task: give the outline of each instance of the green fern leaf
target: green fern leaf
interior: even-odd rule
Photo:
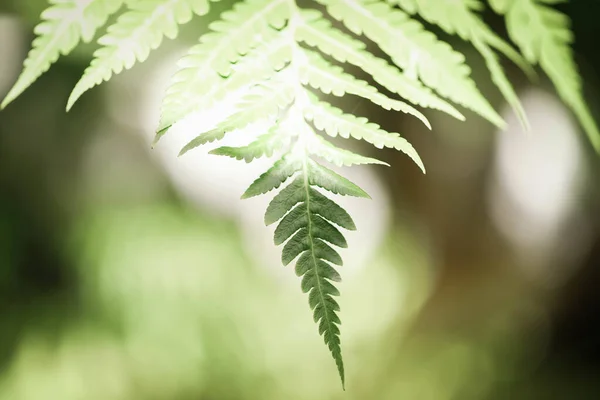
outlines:
[[[340,175],[329,169],[324,167],[317,163],[309,159],[306,159],[304,168],[308,171],[308,176],[307,178],[311,185],[318,186],[335,194],[369,198],[371,197],[363,190],[359,187]]]
[[[500,52],[518,66],[533,80],[536,76],[535,71],[527,61],[508,43],[490,29],[481,18],[478,13],[484,10],[484,5],[481,0],[462,0],[451,2],[442,2],[435,0],[386,0],[389,4],[398,6],[407,13],[413,15],[417,13],[429,23],[437,25],[451,35],[457,34],[462,40],[471,41],[478,38]]]
[[[252,94],[254,88],[271,79],[277,71],[281,69],[290,58],[291,50],[289,44],[282,40],[276,40],[260,46],[261,52],[244,58],[236,66],[239,70],[227,78],[219,77],[213,82],[206,81],[203,92],[190,92],[183,88],[183,84],[176,83],[169,88],[171,99],[163,102],[164,117],[160,128],[157,132],[153,145],[154,146],[160,139],[176,122],[180,121],[201,110],[206,113],[211,113],[215,110],[219,110],[218,114],[234,115],[235,109],[231,104],[237,104],[247,96]],[[179,103],[181,107],[177,108],[174,103]],[[187,98],[187,103],[182,101]]]
[[[325,4],[330,15],[343,23],[351,31],[356,34],[363,34],[378,45],[382,50],[388,54],[396,65],[404,70],[405,74],[415,79],[419,79],[427,86],[435,90],[441,95],[476,112],[497,126],[504,127],[505,123],[479,91],[470,76],[470,70],[463,55],[453,50],[447,43],[440,41],[430,32],[426,31],[420,23],[410,18],[407,14],[379,1],[369,0],[317,0],[321,3]]]
[[[267,171],[251,184],[249,188],[244,193],[241,198],[244,199],[267,193],[272,190],[277,188],[290,177],[292,176],[302,168],[302,161],[297,157],[292,154],[287,154],[279,160]]]
[[[305,198],[304,179],[300,175],[290,184],[281,190],[272,200],[269,205],[265,214],[265,224],[268,226],[278,221],[294,206]],[[327,210],[328,219],[335,224],[348,230],[356,230],[356,227],[351,217],[345,210],[330,199],[312,188],[308,190],[311,198],[311,211],[316,214],[323,215],[323,210]]]
[[[319,324],[319,332],[328,346],[337,366],[344,387],[345,385],[344,365],[342,360],[338,312],[341,308],[333,296],[339,296],[339,291],[332,282],[341,282],[341,276],[332,265],[343,265],[342,258],[332,245],[343,248],[347,247],[347,243],[343,235],[335,225],[352,230],[356,228],[352,219],[346,211],[312,187],[318,186],[333,193],[364,197],[368,195],[354,184],[311,160],[305,160],[300,175],[289,185],[280,191],[270,203],[265,216],[265,221],[267,225],[280,220],[274,234],[274,241],[277,246],[285,243],[282,253],[282,264],[287,265],[298,257],[295,268],[297,276],[302,277],[301,287],[303,292],[309,294],[309,306],[313,311],[314,321]]]
[[[132,1],[128,3],[130,10],[121,15],[116,22],[108,28],[107,34],[100,38],[98,42],[102,47],[95,51],[94,58],[82,77],[73,90],[67,104],[68,111],[81,95],[95,86],[109,80],[113,74],[117,74],[126,69],[130,69],[138,61],[142,62],[146,60],[150,52],[160,46],[164,36],[172,40],[177,36],[179,31],[178,26],[190,21],[193,14],[204,15],[209,11],[209,0],[146,0],[142,1]]]
[[[573,37],[570,27],[570,22],[567,16],[548,6],[557,4],[558,0],[490,0],[490,4],[495,11],[506,16],[506,25],[510,37],[522,51],[526,59],[532,64],[539,63],[554,84],[558,93],[566,104],[573,110],[587,134],[596,150],[600,153],[600,132],[583,97],[581,78],[570,47]]]
[[[504,73],[497,57],[485,43],[478,38],[473,38],[473,44],[483,57],[491,74],[492,80],[496,85],[504,96],[508,103],[513,109],[523,127],[527,131],[529,131],[530,127],[525,111],[518,97],[508,79]]]
[[[118,10],[123,5],[123,0],[50,0],[50,6],[41,14],[42,22],[33,29],[37,36],[33,42],[32,47],[24,63],[24,68],[18,79],[1,104],[0,108],[4,108],[16,98],[49,69],[52,64],[57,61],[60,56],[69,54],[80,42],[89,43],[93,38],[97,29],[105,24],[109,16]]]

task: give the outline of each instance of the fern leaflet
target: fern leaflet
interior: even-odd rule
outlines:
[[[261,44],[259,55],[267,56],[267,51],[274,55],[282,47],[276,43],[277,37],[276,32],[269,27],[279,28],[285,23],[288,5],[282,0],[258,0],[237,3],[232,10],[224,12],[220,20],[208,25],[212,31],[202,36],[199,44],[191,48],[187,55],[179,63],[180,69],[174,77],[172,84],[164,98],[159,132],[164,132],[175,123],[197,110],[207,107],[220,94],[211,92],[207,93],[203,88],[210,87],[224,89],[221,93],[232,93],[232,89],[223,87],[234,70],[233,64]],[[262,68],[259,58],[253,61],[256,68]],[[245,83],[249,76],[242,79]],[[243,65],[237,69],[245,69]],[[255,69],[252,73],[259,73]]]
[[[98,28],[105,24],[109,16],[118,10],[123,4],[124,0],[50,0],[50,6],[41,14],[42,22],[33,29],[37,36],[33,42],[32,47],[24,64],[24,68],[17,81],[1,103],[0,108],[4,108],[25,90],[57,60],[60,56],[69,54],[81,41],[86,43],[92,40]]]
[[[151,50],[158,48],[162,42],[164,36],[173,40],[178,35],[178,26],[191,20],[193,13],[204,16],[209,10],[208,0],[137,0],[128,2],[129,10],[120,16],[116,23],[109,27],[107,34],[101,37],[97,42],[102,46],[94,54],[94,58],[82,77],[75,87],[68,101],[67,110],[69,110],[81,95],[88,90],[104,81],[109,80],[113,74],[117,74],[125,69],[129,69],[138,61],[142,62],[146,60]]]

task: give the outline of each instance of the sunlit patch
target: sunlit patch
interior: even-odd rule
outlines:
[[[583,162],[578,130],[565,107],[554,97],[539,90],[531,90],[523,96],[523,105],[531,123],[531,133],[524,132],[512,112],[506,117],[508,124],[506,131],[499,132],[493,180],[489,193],[490,211],[495,224],[499,230],[513,246],[523,265],[529,267],[525,272],[543,280],[553,281],[564,275],[569,266],[586,246],[589,226],[581,219],[580,196],[585,188],[585,166]]]
[[[115,76],[109,85],[107,104],[112,118],[118,123],[128,127],[142,135],[151,156],[157,160],[168,175],[177,191],[191,204],[209,211],[232,217],[237,216],[240,210],[240,197],[246,187],[269,166],[272,161],[261,159],[249,164],[225,157],[208,154],[204,148],[191,151],[182,157],[178,157],[179,150],[202,130],[212,128],[220,118],[235,111],[235,103],[223,103],[209,110],[200,110],[174,125],[167,135],[163,136],[155,148],[150,148],[158,125],[162,100],[171,76],[177,68],[176,63],[186,49],[171,49],[154,63],[143,64],[135,71],[126,71],[122,74]],[[265,132],[264,127],[259,124],[252,124],[246,130],[228,135],[221,141],[222,145],[237,145],[246,144],[249,139]]]

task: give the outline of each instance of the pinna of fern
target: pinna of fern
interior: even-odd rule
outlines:
[[[458,119],[466,119],[453,103],[476,113],[500,128],[505,123],[477,88],[464,56],[425,28],[416,16],[471,43],[484,59],[492,80],[527,128],[527,120],[514,90],[503,71],[497,55],[503,55],[534,77],[532,65],[539,63],[557,87],[558,93],[575,112],[595,147],[600,151],[600,134],[582,98],[580,78],[569,47],[571,39],[567,17],[550,7],[557,0],[489,0],[492,10],[506,16],[508,32],[524,56],[486,26],[479,13],[485,5],[481,0],[316,0],[301,9],[295,0],[239,0],[208,25],[209,29],[182,59],[163,100],[162,113],[154,144],[176,124],[194,115],[220,110],[221,118],[183,147],[181,154],[261,122],[267,131],[242,147],[218,146],[209,153],[251,162],[260,157],[275,157],[274,165],[255,180],[241,197],[248,198],[280,189],[269,204],[265,216],[266,225],[277,223],[273,242],[282,246],[282,264],[293,262],[319,330],[336,363],[343,385],[345,378],[341,349],[336,283],[342,279],[338,269],[344,262],[336,249],[348,246],[340,229],[357,229],[349,214],[334,201],[332,195],[370,197],[360,188],[326,165],[388,164],[334,145],[328,137],[363,139],[377,148],[394,148],[407,154],[424,173],[426,169],[414,148],[398,133],[389,132],[366,118],[349,114],[329,102],[328,96],[356,96],[388,110],[410,114],[432,129],[422,109],[435,109]],[[52,0],[44,13],[21,75],[2,103],[2,108],[15,99],[61,56],[69,53],[80,41],[88,42],[115,12],[124,9],[98,40],[99,47],[68,100],[67,110],[89,89],[144,60],[159,46],[165,37],[172,39],[178,35],[179,26],[190,21],[193,15],[205,16],[216,0]],[[374,83],[359,79],[341,66],[350,64],[366,73]],[[391,62],[373,54],[359,35],[375,43]],[[331,19],[342,23],[342,30],[333,26]],[[385,95],[376,84],[394,95]],[[521,20],[531,21],[524,30]]]

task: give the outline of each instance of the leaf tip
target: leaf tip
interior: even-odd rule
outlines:
[[[154,148],[165,133],[170,129],[172,125],[166,125],[168,126],[164,126],[156,131],[155,137],[153,141],[151,146]]]
[[[0,104],[0,111],[5,109],[13,100],[9,95],[11,94],[9,93],[10,94],[6,96]]]
[[[69,112],[78,99],[79,99],[80,95],[74,92],[69,96],[66,107],[66,112]]]
[[[0,110],[4,109],[18,97],[24,92],[25,88],[24,89],[20,83],[21,83],[21,79],[18,79],[17,81],[12,88],[11,88],[2,101],[0,105]]]

